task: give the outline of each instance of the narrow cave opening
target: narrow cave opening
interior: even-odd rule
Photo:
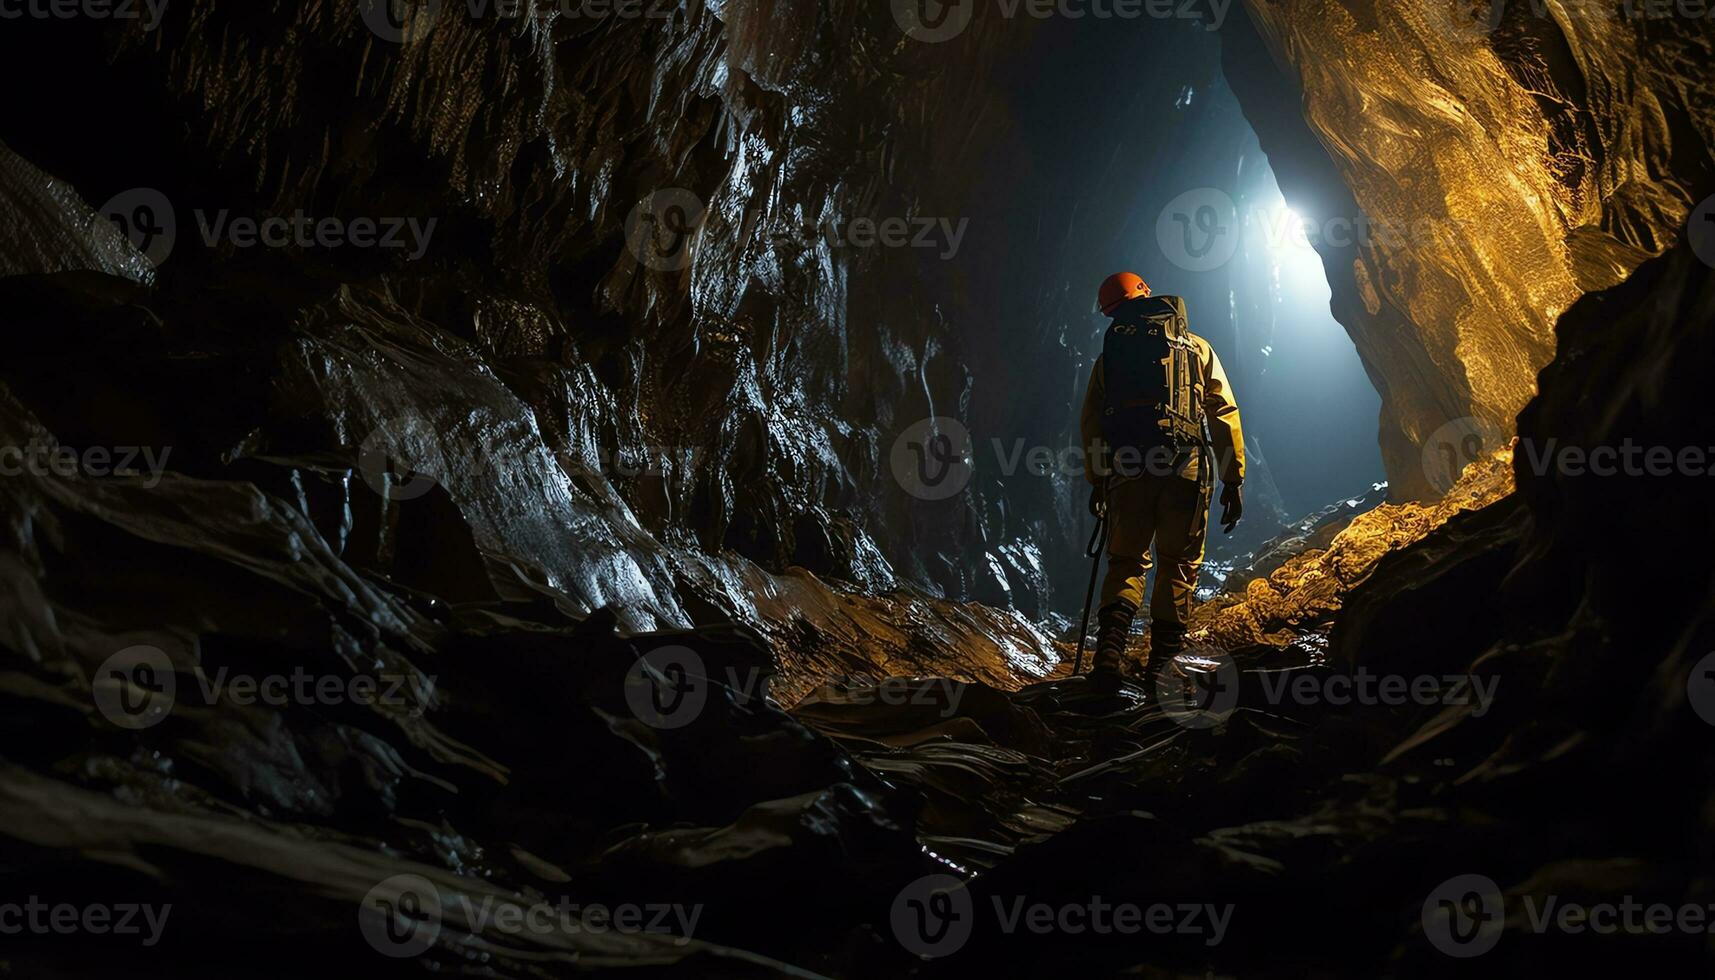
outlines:
[[[1174,103],[1183,112],[1200,99],[1210,103],[1185,156],[1147,179],[1146,204],[1125,227],[1130,243],[1165,291],[1188,296],[1193,331],[1210,340],[1235,390],[1245,432],[1247,520],[1230,534],[1211,533],[1197,595],[1205,601],[1221,593],[1230,577],[1281,538],[1300,533],[1331,515],[1386,500],[1388,487],[1377,435],[1381,398],[1347,330],[1333,315],[1333,294],[1319,244],[1345,245],[1362,232],[1353,218],[1320,213],[1313,202],[1289,202],[1263,149],[1222,76],[1216,75],[1201,93],[1187,84]],[[1149,573],[1152,590],[1159,567]]]
[[[1078,446],[1078,410],[1109,321],[1092,308],[1097,285],[1108,274],[1132,270],[1158,293],[1183,297],[1191,331],[1207,341],[1226,369],[1243,419],[1247,456],[1245,519],[1231,532],[1208,535],[1200,594],[1209,595],[1273,541],[1299,533],[1322,513],[1362,497],[1375,504],[1390,496],[1380,439],[1382,399],[1347,329],[1336,316],[1329,262],[1350,264],[1350,254],[1321,248],[1359,235],[1359,218],[1343,203],[1304,194],[1289,202],[1224,63],[1222,38],[1189,26],[1142,32],[1115,31],[1100,23],[1069,21],[1031,25],[1017,71],[1000,85],[1008,168],[953,201],[975,201],[962,275],[975,279],[995,264],[1000,295],[1034,299],[994,313],[1011,344],[989,345],[982,329],[954,322],[974,380],[970,418],[974,443],[981,448],[993,437]],[[1079,546],[1089,534],[1080,474],[1054,486],[1029,472],[997,476],[984,491],[1011,502],[1013,523],[988,535],[1040,550],[1053,612],[1079,614],[1091,572]],[[974,592],[987,602],[1005,596],[1020,609],[1023,575],[1009,574],[1012,588]],[[953,296],[979,322],[987,319],[983,299]],[[1057,509],[1069,516],[1057,523],[1041,516]],[[925,277],[948,278],[936,264]]]
[[[1386,481],[1376,435],[1380,397],[1364,369],[1352,339],[1330,311],[1331,289],[1314,239],[1328,232],[1326,220],[1294,206],[1281,193],[1272,171],[1263,161],[1239,221],[1242,238],[1232,282],[1233,343],[1228,371],[1242,371],[1248,439],[1287,516],[1302,515]],[[1246,156],[1247,164],[1261,161],[1260,156]]]

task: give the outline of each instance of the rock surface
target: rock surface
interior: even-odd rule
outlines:
[[[1048,972],[1075,961],[1088,972],[1424,974],[1445,964],[1421,926],[1425,895],[1454,871],[1486,873],[1509,901],[1494,966],[1511,971],[1709,968],[1707,937],[1539,936],[1520,915],[1522,895],[1711,902],[1708,743],[1697,667],[1715,642],[1708,563],[1664,577],[1639,568],[1670,546],[1703,555],[1715,542],[1704,477],[1603,479],[1532,464],[1546,443],[1700,445],[1715,284],[1684,244],[1659,257],[1686,202],[1710,192],[1699,36],[1568,24],[1586,89],[1554,88],[1595,126],[1591,167],[1553,184],[1536,158],[1550,142],[1493,39],[1441,43],[1411,12],[1306,3],[1252,4],[1261,33],[1226,32],[1227,71],[1254,117],[1264,37],[1303,78],[1309,126],[1262,135],[1288,184],[1330,180],[1376,213],[1506,217],[1471,243],[1367,252],[1335,297],[1390,401],[1390,475],[1421,475],[1423,428],[1466,414],[1498,424],[1521,405],[1510,496],[1502,456],[1483,455],[1453,500],[1382,507],[1201,611],[1206,644],[1169,679],[1237,695],[1210,719],[1149,689],[1107,698],[1051,675],[1055,648],[1029,618],[1048,612],[1054,548],[1073,536],[1075,480],[986,479],[943,501],[912,497],[888,472],[898,422],[940,415],[1051,440],[1069,417],[1087,340],[1071,328],[1086,290],[1064,267],[1028,302],[1002,289],[1061,241],[1063,173],[1014,174],[1004,141],[1028,84],[991,96],[997,70],[1056,62],[1032,24],[983,19],[948,48],[906,44],[882,5],[684,2],[659,22],[448,18],[404,45],[380,39],[344,4],[175,5],[158,38],[111,24],[20,24],[33,59],[0,58],[9,81],[58,56],[68,85],[22,101],[0,173],[9,264],[0,291],[11,346],[0,366],[0,447],[31,447],[33,466],[0,478],[1,852],[6,896],[173,906],[159,943],[38,933],[7,942],[4,967],[22,974],[283,975],[338,968],[527,977],[622,969],[694,976]],[[955,957],[924,964],[897,941],[894,912],[932,874],[952,875],[980,909],[994,900],[1231,903],[1225,939],[1006,934],[985,918]],[[829,219],[934,212],[1043,217],[1015,252],[997,235],[952,274],[897,251],[850,256],[790,230]],[[197,218],[221,212],[438,219],[424,253],[204,241]],[[1482,680],[1493,700],[1377,707],[1280,694],[1362,673]],[[629,208],[677,185],[711,210],[682,268],[630,251]],[[172,255],[150,274],[91,212],[141,186],[159,188],[180,214]],[[532,910],[633,904],[685,913],[666,934],[595,929]],[[1409,140],[1335,119],[1338,105],[1387,106],[1353,118],[1422,121]],[[1655,117],[1673,133],[1672,186],[1637,128]],[[1303,134],[1350,133],[1346,154],[1304,156]],[[1314,14],[1351,46],[1333,53],[1308,45]],[[1528,395],[1559,302],[1559,353]],[[1431,68],[1482,83],[1468,92],[1421,82]],[[1092,196],[1161,163],[1138,156]],[[308,683],[317,694],[271,697],[270,679]],[[998,366],[1041,355],[1028,386]],[[1378,71],[1352,55],[1424,57]],[[1501,261],[1520,242],[1543,270]],[[1075,232],[1126,231],[1110,213]],[[1058,385],[1060,405],[1016,395]],[[95,447],[150,449],[97,462]]]
[[[1658,254],[1682,236],[1691,210],[1715,187],[1715,100],[1690,67],[1715,57],[1715,36],[1706,23],[1634,4],[1548,3],[1420,3],[1254,0],[1226,37],[1226,68],[1289,199],[1311,223],[1334,295],[1334,312],[1351,334],[1383,400],[1381,443],[1391,485],[1407,499],[1438,495],[1480,450],[1440,460],[1441,449],[1473,435],[1491,451],[1512,436],[1515,417],[1533,392],[1528,380],[1552,358],[1554,321],[1584,292],[1616,284],[1646,256]]]

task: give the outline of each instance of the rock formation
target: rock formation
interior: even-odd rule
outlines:
[[[1508,900],[1489,967],[1708,968],[1707,937],[1547,936],[1529,928],[1522,897],[1710,902],[1708,741],[1692,669],[1713,649],[1707,567],[1662,571],[1714,544],[1704,477],[1596,478],[1540,462],[1550,446],[1701,446],[1715,284],[1681,232],[1690,209],[1714,191],[1707,25],[1590,17],[1588,5],[1504,5],[1491,25],[1387,4],[1253,1],[1222,23],[1099,24],[979,15],[944,44],[907,36],[888,4],[689,0],[602,17],[552,4],[420,4],[406,20],[375,20],[376,3],[183,0],[152,24],[119,20],[7,21],[0,74],[20,93],[0,134],[0,299],[11,347],[0,365],[0,443],[19,464],[0,478],[1,901],[172,907],[157,937],[10,935],[0,961],[22,975],[445,972],[521,977],[635,968],[687,975],[867,975],[1040,970],[1357,974],[1430,972],[1445,961],[1421,926],[1424,897],[1449,874],[1481,870]],[[1104,702],[1065,674],[1051,616],[1070,607],[1083,529],[1077,476],[1000,470],[986,441],[1065,446],[1095,339],[1085,314],[1088,265],[1122,260],[1163,189],[1140,184],[1244,156],[1207,138],[1218,72],[1230,84],[1290,198],[1311,217],[1433,227],[1428,238],[1318,242],[1344,322],[1385,400],[1381,436],[1395,502],[1309,531],[1198,612],[1200,646],[1169,683],[1226,682],[1236,701],[1192,725],[1161,690]],[[1222,940],[1045,935],[978,925],[957,955],[926,963],[896,939],[895,910],[928,875],[951,875],[963,899],[1228,905]],[[1283,699],[1280,690],[1364,674],[1480,680],[1493,699],[1376,707]],[[981,456],[947,493],[898,472],[899,436],[920,423]],[[633,906],[661,911],[664,931],[607,928],[584,913]],[[929,247],[862,247],[893,218]]]
[[[1482,448],[1449,462],[1432,458],[1440,444],[1475,434],[1491,451],[1513,434],[1514,418],[1533,392],[1528,380],[1554,356],[1553,323],[1580,295],[1619,282],[1645,257],[1660,253],[1683,234],[1687,218],[1715,180],[1715,104],[1687,70],[1715,56],[1715,36],[1703,22],[1639,4],[1567,3],[1339,3],[1294,1],[1247,3],[1253,16],[1227,34],[1227,68],[1288,195],[1311,220],[1335,296],[1336,315],[1351,333],[1384,401],[1381,442],[1395,492],[1414,498],[1442,490]]]

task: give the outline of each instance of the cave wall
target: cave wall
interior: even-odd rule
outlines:
[[[28,85],[27,52],[64,64],[69,84],[17,106],[5,135],[17,159],[20,201],[58,192],[105,211],[133,210],[145,188],[177,221],[157,270],[125,256],[161,316],[286,343],[250,369],[277,390],[152,437],[181,440],[178,463],[213,477],[235,459],[360,455],[353,490],[412,471],[448,493],[484,559],[471,594],[549,589],[581,612],[612,603],[631,627],[731,619],[767,624],[757,605],[793,574],[872,591],[903,585],[955,601],[978,600],[1035,618],[1075,605],[1085,521],[1077,473],[1004,470],[994,442],[1061,451],[1075,445],[1075,410],[1097,338],[1088,290],[1109,269],[1134,264],[1153,212],[1151,174],[1202,165],[1192,147],[1213,118],[1204,97],[1166,113],[1184,90],[1206,92],[1217,70],[1218,37],[1196,23],[1151,23],[1148,31],[1112,32],[1102,24],[978,16],[958,38],[936,45],[908,38],[889,9],[853,3],[652,3],[642,19],[570,17],[552,3],[479,19],[450,6],[398,39],[378,36],[349,4],[175,5],[153,32],[133,23],[30,25],[9,35],[11,80]],[[434,227],[419,255],[376,248],[249,248],[205,240],[201,224],[220,216],[400,216]],[[980,450],[959,493],[921,494],[896,472],[900,438],[928,418],[956,419]],[[932,222],[930,247],[863,247],[835,232],[862,218]],[[25,245],[66,238],[55,223],[89,231],[88,211],[67,217],[37,202],[20,209]],[[1135,126],[1115,126],[1110,102],[1044,94],[1108,89]],[[75,426],[75,407],[36,405],[52,427]],[[682,243],[659,224],[684,215],[694,232]],[[40,273],[66,264],[43,259],[15,270]],[[1008,642],[1041,643],[1015,628]]]
[[[377,881],[414,873],[454,896],[508,903],[604,894],[709,901],[719,920],[694,942],[581,934],[488,944],[455,907],[432,966],[512,975],[636,963],[658,971],[901,975],[910,966],[879,932],[900,884],[932,870],[921,831],[957,808],[916,791],[897,760],[865,763],[768,703],[724,694],[683,730],[645,726],[625,694],[638,657],[660,643],[693,643],[710,668],[951,673],[1005,688],[1048,669],[1039,637],[1007,613],[887,590],[895,580],[978,590],[937,570],[1029,526],[1073,528],[1070,486],[978,482],[960,501],[919,501],[880,480],[890,424],[950,407],[975,428],[1066,424],[1033,396],[1077,397],[1088,260],[1068,255],[1056,281],[1007,291],[996,277],[1041,277],[1043,254],[1132,220],[1092,206],[1136,177],[1073,184],[1044,167],[1035,207],[992,193],[1037,146],[999,150],[1007,100],[985,101],[983,71],[1024,41],[984,26],[961,48],[875,46],[895,28],[856,4],[676,5],[670,24],[455,24],[420,39],[439,59],[385,46],[323,4],[173,5],[179,48],[120,32],[31,36],[32,59],[0,58],[19,85],[56,58],[67,84],[11,103],[0,166],[8,355],[0,365],[0,444],[174,446],[162,477],[21,474],[0,480],[0,728],[0,854],[20,892],[176,902],[172,963],[186,977],[373,960],[352,923]],[[1637,557],[1614,540],[1652,540],[1664,512],[1696,555],[1713,535],[1702,483],[1682,475],[1655,488],[1520,471],[1517,497],[1454,523],[1379,567],[1329,648],[1336,662],[1439,671],[1502,666],[1517,697],[1487,719],[1437,716],[1405,744],[1334,725],[1303,750],[1282,743],[1278,721],[1223,732],[1201,780],[1157,782],[1109,799],[1117,814],[1078,823],[1032,793],[1033,756],[991,741],[1041,738],[1030,707],[971,687],[984,718],[939,719],[917,768],[971,794],[1030,804],[1023,833],[1066,831],[1000,873],[1154,901],[1185,882],[1253,883],[1270,906],[1268,956],[1307,936],[1349,964],[1355,937],[1388,943],[1418,912],[1394,844],[1435,877],[1475,832],[1515,881],[1586,882],[1590,860],[1707,879],[1708,780],[1684,679],[1710,647],[1709,573],[1666,575],[1640,617]],[[1709,269],[1682,247],[1607,294],[1574,301],[1522,432],[1592,443],[1700,441],[1712,298]],[[859,175],[880,185],[881,215],[920,192],[924,213],[1032,216],[1047,230],[1000,261],[925,274],[907,252],[848,261],[798,237],[707,231],[686,269],[648,269],[626,250],[625,218],[638,198],[670,181],[770,229],[842,207]],[[159,187],[176,205],[362,213],[390,208],[447,222],[419,266],[380,252],[201,248],[191,234],[155,269],[89,209],[136,186]],[[1416,307],[1372,278],[1374,320],[1357,273],[1336,282],[1336,301],[1396,415],[1415,386],[1442,415],[1472,410],[1478,386],[1445,359],[1469,331],[1480,371],[1528,366],[1548,341],[1458,315],[1421,334],[1415,318],[1477,302],[1448,288]],[[225,670],[405,679],[402,697],[386,703],[275,706],[189,696]],[[1666,213],[1621,206],[1568,232],[1570,287],[1550,245],[1545,289],[1581,289],[1589,255],[1631,256]],[[120,689],[108,658],[144,644],[188,697],[144,732],[103,716]],[[1345,177],[1313,128],[1289,132],[1302,93],[1274,82],[1289,112],[1253,114],[1285,183]],[[6,952],[20,972],[112,973],[138,964],[135,948],[26,941]],[[707,455],[636,480],[601,469],[600,452],[669,444]],[[1459,246],[1356,256],[1433,280],[1487,259]],[[1705,60],[1650,87],[1663,104],[1707,106]],[[1320,60],[1317,85],[1403,86],[1365,63]],[[765,631],[769,647],[742,628],[622,637],[612,631],[724,616]],[[1469,170],[1411,183],[1418,204],[1478,193]],[[862,96],[815,88],[833,51],[856,60]],[[1400,96],[1438,120],[1464,105],[1423,84]],[[1672,169],[1696,198],[1700,144],[1676,139]],[[1405,486],[1416,450],[1402,420],[1388,437]],[[1411,37],[1411,13],[1381,7],[1367,29]],[[1372,772],[1385,745],[1418,763],[1395,780]],[[1003,356],[1041,368],[990,383]],[[982,741],[968,757],[943,752],[951,736]],[[829,526],[827,548],[799,548],[802,536]],[[1614,145],[1655,160],[1657,139]],[[1041,497],[1014,523],[1020,485]],[[1376,920],[1375,933],[1324,926]]]
[[[1646,257],[1662,252],[1682,235],[1688,214],[1715,186],[1715,102],[1700,79],[1715,42],[1706,22],[1676,20],[1636,5],[1333,2],[1329,0],[1256,0],[1228,24],[1226,67],[1288,196],[1312,224],[1334,294],[1334,314],[1349,330],[1383,399],[1380,439],[1391,483],[1400,497],[1427,497],[1445,490],[1463,464],[1513,435],[1517,413],[1533,393],[1532,378],[1554,355],[1553,323],[1582,293],[1614,284]]]
[[[629,628],[733,620],[775,628],[795,601],[815,636],[795,638],[790,653],[831,672],[873,665],[875,634],[898,656],[945,656],[943,634],[991,636],[996,682],[1047,645],[1018,615],[916,604],[979,598],[1041,616],[1051,598],[1034,525],[1012,510],[995,483],[936,500],[914,497],[889,462],[897,436],[920,418],[969,418],[972,373],[950,314],[965,290],[948,248],[866,247],[847,231],[853,219],[940,219],[963,232],[970,173],[1007,123],[984,84],[1010,46],[1003,23],[979,25],[952,50],[910,42],[885,6],[806,2],[651,4],[643,18],[572,16],[553,3],[477,18],[450,4],[395,38],[375,32],[357,4],[174,5],[155,31],[133,22],[28,23],[8,35],[8,80],[25,87],[33,64],[56,59],[70,82],[18,105],[8,121],[7,192],[22,205],[7,215],[18,274],[99,268],[149,288],[129,298],[173,326],[145,358],[183,359],[188,337],[259,386],[226,399],[169,392],[135,400],[129,438],[177,446],[174,466],[207,477],[235,476],[244,461],[291,467],[290,484],[331,485],[327,513],[369,512],[377,484],[386,490],[370,559],[398,578],[432,558],[459,598],[549,596],[574,615],[613,605]],[[201,225],[221,216],[403,217],[434,228],[419,254],[351,246],[240,247],[207,239]],[[92,225],[89,208],[131,213],[143,189],[177,219],[169,250],[153,270]],[[62,438],[113,443],[113,424],[54,385],[39,385],[28,408]],[[37,364],[14,363],[14,385],[54,368],[124,374],[124,364],[77,364],[82,347],[45,342]],[[682,202],[695,231],[669,251],[660,223]],[[422,511],[433,506],[461,527],[439,552]],[[15,325],[67,316],[52,300],[12,310]],[[853,595],[912,587],[894,606],[871,610]],[[430,539],[405,561],[402,526]]]
[[[1149,263],[1152,220],[1184,169],[1236,189],[1242,150],[1207,143],[1221,119],[1206,95],[1225,74],[1291,200],[1312,217],[1361,216],[1430,237],[1321,247],[1335,302],[1384,401],[1380,438],[1396,495],[1433,495],[1448,435],[1504,436],[1552,347],[1546,326],[1563,305],[1663,247],[1709,174],[1707,97],[1685,77],[1708,37],[1511,10],[1493,32],[1413,12],[1303,3],[1256,4],[1216,32],[1177,19],[1134,25],[979,16],[946,44],[907,38],[890,9],[856,4],[680,2],[638,18],[565,17],[554,4],[478,19],[452,8],[390,41],[345,4],[176,5],[154,32],[127,23],[19,24],[6,43],[62,65],[68,83],[13,105],[4,137],[13,272],[92,268],[148,285],[146,303],[182,345],[143,348],[174,365],[216,347],[252,385],[209,398],[132,399],[126,438],[176,444],[175,466],[211,478],[244,461],[283,466],[332,486],[328,512],[377,510],[375,530],[356,523],[378,568],[466,597],[548,595],[577,615],[612,604],[631,628],[734,619],[768,629],[786,594],[814,596],[816,640],[834,665],[861,661],[854,595],[906,586],[933,602],[976,600],[1036,617],[1075,606],[1086,520],[1076,475],[997,471],[989,439],[1064,449],[1098,335],[1087,291],[1105,270]],[[202,240],[198,221],[219,214],[397,216],[437,224],[421,255],[351,247],[240,248]],[[978,452],[969,486],[949,496],[915,494],[894,466],[904,432],[937,416],[961,423]],[[172,254],[152,270],[88,218],[134,201],[137,188],[157,189],[178,215]],[[854,246],[826,234],[859,217],[925,219],[967,226],[958,249]],[[63,438],[113,443],[99,412],[51,384],[38,386],[28,409]],[[438,506],[463,528],[440,553],[398,539]],[[992,651],[1044,649],[1022,618],[985,620]],[[1169,273],[1167,287],[1225,306],[1228,288]],[[663,255],[660,223],[684,214],[694,233]],[[5,58],[8,81],[28,87],[30,58]],[[1198,328],[1224,347],[1227,319],[1204,314]],[[897,656],[935,642],[933,629],[890,647]],[[400,479],[378,508],[349,501]],[[420,502],[403,498],[426,477],[438,490]],[[43,372],[14,361],[14,386]]]

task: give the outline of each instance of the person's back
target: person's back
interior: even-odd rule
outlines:
[[[1172,296],[1153,297],[1146,283],[1134,274],[1120,273],[1102,283],[1097,306],[1113,320],[1092,373],[1083,408],[1081,426],[1093,513],[1105,508],[1110,531],[1092,677],[1109,683],[1119,680],[1130,625],[1143,602],[1145,579],[1153,563],[1161,566],[1151,597],[1151,665],[1158,668],[1184,647],[1186,626],[1204,553],[1208,517],[1211,462],[1219,470],[1224,489],[1222,522],[1229,534],[1242,515],[1243,441],[1237,404],[1213,347],[1190,331],[1183,299]]]

